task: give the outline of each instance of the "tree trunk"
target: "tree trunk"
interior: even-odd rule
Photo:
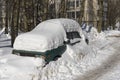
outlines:
[[[19,20],[19,16],[20,4],[20,0],[14,0],[13,11],[12,16],[12,20],[11,33],[11,42],[12,48],[14,43],[16,36],[17,38],[18,32]]]

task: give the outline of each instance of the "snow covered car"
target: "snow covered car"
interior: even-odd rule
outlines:
[[[58,57],[59,57],[65,52],[66,48],[66,44],[70,44],[73,45],[81,40],[83,36],[82,31],[79,25],[75,20],[61,18],[59,19],[53,19],[44,21],[36,26],[36,28],[29,32],[19,35],[16,39],[14,43],[13,52],[13,54],[17,54],[18,53],[23,56],[42,56],[44,57],[46,62],[48,62],[52,60],[55,60],[57,56]]]

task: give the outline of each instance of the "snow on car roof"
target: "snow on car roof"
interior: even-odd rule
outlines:
[[[66,36],[66,32],[68,32],[81,30],[80,26],[79,25],[76,21],[70,19],[66,19],[60,18],[62,19],[55,19],[43,21],[42,23],[38,24],[38,26],[36,26],[36,28],[29,32],[21,35],[16,38],[14,45],[14,49],[20,50],[35,51],[45,52],[45,51],[53,49],[58,47],[59,46],[63,45],[63,42],[67,40]],[[80,32],[82,31],[78,31]]]
[[[81,27],[80,26],[75,20],[69,19],[65,19],[61,18],[59,19],[55,19],[49,20],[46,22],[54,23],[60,25],[62,25],[66,32],[77,31],[79,31],[77,30]]]

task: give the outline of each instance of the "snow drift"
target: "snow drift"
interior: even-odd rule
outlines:
[[[93,40],[92,39],[88,46],[83,42],[80,43],[73,46],[67,45],[67,49],[65,53],[63,54],[61,58],[60,58],[56,61],[51,62],[42,69],[39,74],[39,80],[118,80],[120,79],[119,72],[120,74],[120,69],[118,66],[120,63],[119,59],[120,57],[120,53],[119,51],[120,47],[119,43],[120,44],[119,40],[120,38],[115,36],[114,35],[118,35],[120,32],[113,31],[111,32],[107,32],[105,33],[103,32],[97,35],[97,37],[94,37],[94,35],[90,35],[90,36]],[[113,36],[116,38],[111,37],[107,37],[108,34],[112,34],[110,33],[113,33],[112,37]],[[81,50],[79,52],[75,51],[77,50]],[[117,75],[114,75],[115,74]]]

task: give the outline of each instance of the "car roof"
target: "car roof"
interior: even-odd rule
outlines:
[[[59,26],[60,26],[64,28],[65,32],[67,32],[78,31],[80,28],[81,30],[81,28],[78,22],[75,21],[75,20],[63,18],[59,18],[61,19],[52,19],[44,21],[37,26],[37,29],[44,27],[48,27],[46,28],[48,29],[51,24],[54,25],[58,24],[56,25]],[[54,27],[54,29],[57,28],[61,28],[59,27]],[[50,29],[52,29],[51,27]],[[41,27],[40,28],[40,26],[41,26]],[[47,25],[47,26],[46,26],[46,25]],[[48,26],[48,25],[49,25],[49,26]]]

